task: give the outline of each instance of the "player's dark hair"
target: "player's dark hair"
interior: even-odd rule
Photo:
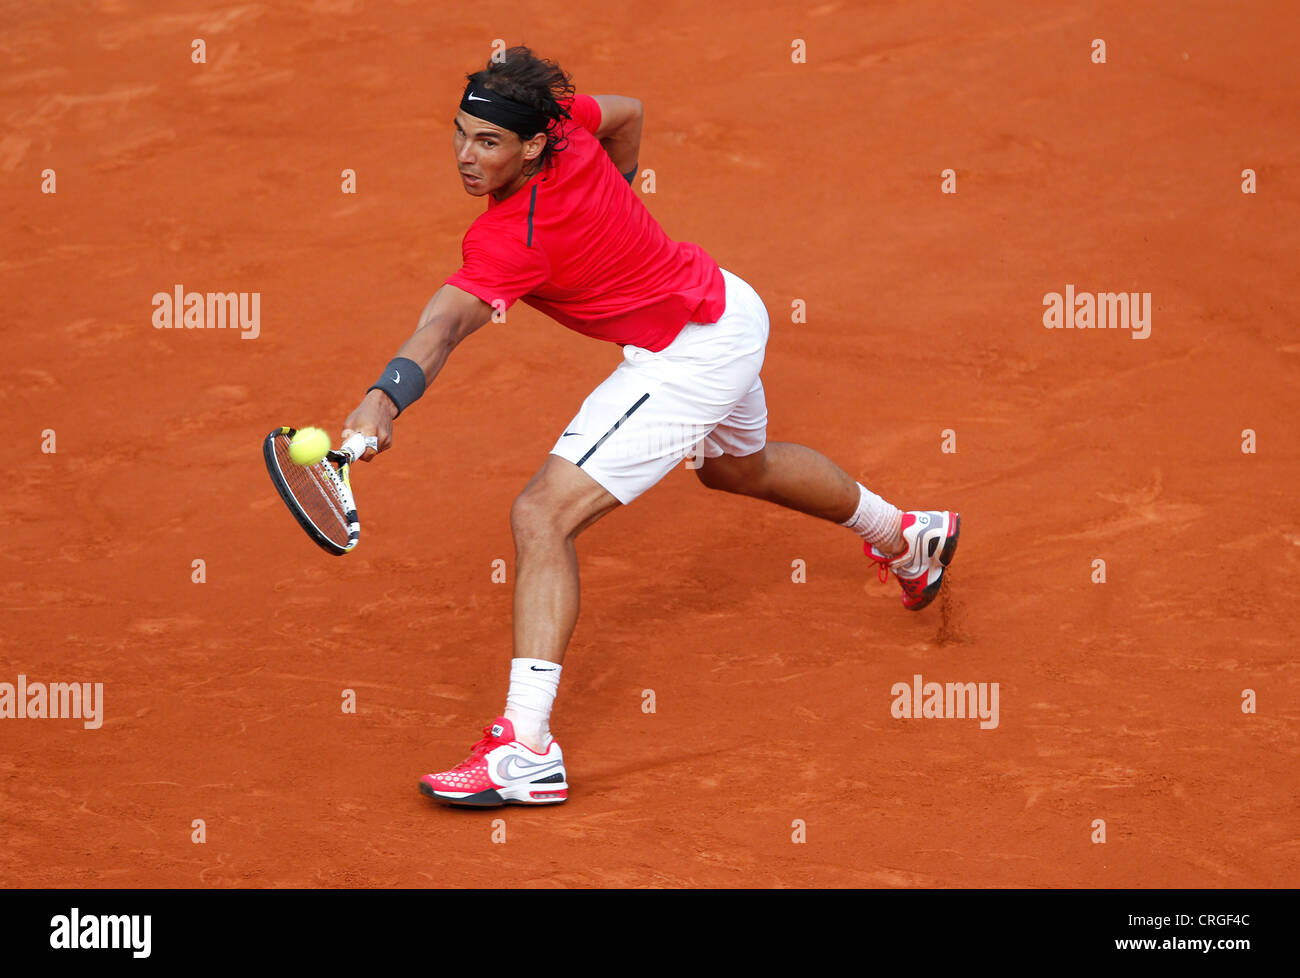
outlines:
[[[554,153],[562,151],[565,147],[562,122],[571,116],[560,100],[571,99],[575,91],[570,76],[554,61],[538,57],[527,46],[518,45],[494,56],[483,70],[466,75],[469,81],[536,110],[548,119],[546,145],[539,160],[540,167],[548,166]]]

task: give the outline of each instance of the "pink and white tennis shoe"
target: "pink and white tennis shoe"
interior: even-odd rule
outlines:
[[[544,752],[539,753],[518,741],[511,721],[502,715],[483,728],[484,737],[475,744],[468,758],[450,770],[424,775],[419,782],[421,792],[440,801],[455,805],[483,807],[501,806],[508,803],[537,805],[563,803],[567,798],[568,787],[562,752],[558,743],[552,738]]]
[[[920,610],[933,601],[940,591],[943,576],[955,553],[959,538],[960,518],[958,513],[946,511],[911,511],[903,513],[902,534],[908,548],[901,554],[891,557],[869,544],[863,544],[866,555],[878,564],[880,580],[884,583],[889,572],[893,572],[903,591],[902,603],[908,610]]]

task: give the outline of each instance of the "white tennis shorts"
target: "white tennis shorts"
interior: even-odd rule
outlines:
[[[769,331],[769,318],[760,297],[745,281],[723,269],[727,300],[723,316],[715,323],[688,323],[669,346],[657,353],[631,345],[623,346],[623,362],[589,395],[550,452],[577,465],[625,505],[650,488],[686,458],[698,469],[700,457],[745,456],[761,450],[766,442],[767,409],[760,377]]]

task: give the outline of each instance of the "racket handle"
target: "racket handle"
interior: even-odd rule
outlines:
[[[350,461],[354,462],[362,456],[368,448],[377,449],[377,438],[373,436],[366,436],[358,432],[350,436],[340,447],[340,452],[348,456]]]

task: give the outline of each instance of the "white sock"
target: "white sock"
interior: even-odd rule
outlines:
[[[884,552],[901,551],[904,545],[901,529],[902,511],[873,493],[859,482],[860,498],[857,510],[849,520],[841,524],[851,529],[869,543],[875,545]]]
[[[536,750],[544,751],[550,743],[549,718],[558,687],[562,666],[556,663],[533,658],[514,658],[512,662],[509,688],[504,715],[514,726],[517,739]]]

